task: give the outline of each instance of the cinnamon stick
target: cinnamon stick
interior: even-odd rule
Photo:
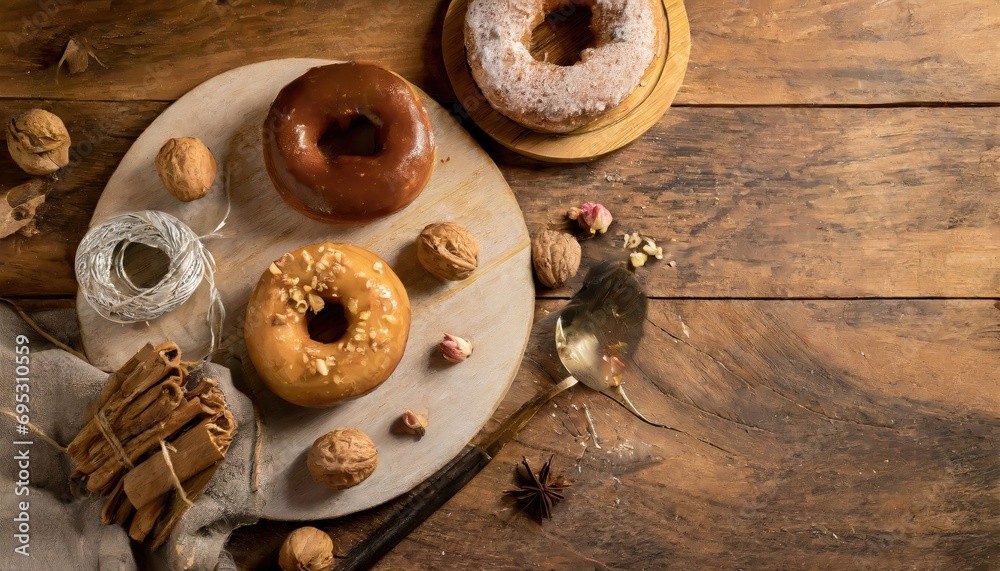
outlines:
[[[133,540],[142,542],[154,527],[167,506],[168,496],[163,496],[148,503],[138,509],[130,524],[129,535]]]
[[[199,397],[185,402],[164,421],[151,429],[129,441],[125,448],[126,455],[133,464],[161,440],[168,440],[189,422],[197,417],[211,412],[202,406]],[[96,469],[88,475],[87,484],[88,489],[95,493],[104,494],[113,486],[114,482],[124,471],[126,467],[114,457],[112,452],[108,449],[108,453],[103,456],[103,462],[99,463]]]
[[[177,452],[170,451],[170,463],[178,480],[183,482],[215,463],[221,461],[225,456],[210,427],[210,420],[205,420],[176,438],[171,444]],[[173,489],[172,478],[162,451],[153,455],[125,475],[123,479],[125,492],[131,503],[139,509]]]
[[[174,493],[164,497],[169,497],[167,508],[161,516],[159,521],[154,529],[153,537],[150,546],[152,550],[156,550],[165,543],[173,529],[190,506],[179,498],[178,494]],[[221,463],[217,463],[182,483],[187,499],[193,502],[205,489]]]
[[[116,485],[109,497],[102,511],[102,522],[107,525],[114,524],[122,524],[127,521],[130,516],[134,512],[134,508],[129,501],[123,490],[123,484],[120,480]]]

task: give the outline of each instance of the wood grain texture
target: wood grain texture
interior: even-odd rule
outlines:
[[[411,320],[407,349],[394,373],[372,393],[325,409],[306,409],[286,403],[265,388],[250,366],[244,373],[257,401],[263,425],[263,459],[260,481],[265,517],[298,520],[339,516],[375,506],[409,490],[451,460],[492,415],[516,372],[530,325],[534,294],[530,265],[529,238],[515,199],[491,159],[437,103],[424,101],[436,136],[435,169],[427,185],[411,205],[397,213],[363,225],[336,225],[310,220],[286,205],[275,191],[264,166],[261,137],[265,116],[278,90],[309,69],[332,61],[300,58],[259,63],[229,71],[192,90],[163,113],[138,138],[112,176],[94,212],[93,226],[125,213],[148,209],[171,213],[201,236],[208,236],[227,214],[225,227],[203,242],[216,261],[214,281],[227,312],[219,345],[245,358],[243,336],[247,300],[270,263],[288,252],[310,244],[327,241],[357,245],[375,253],[393,269],[407,289]],[[147,339],[170,339],[182,349],[186,360],[199,360],[210,352],[211,332],[204,320],[210,304],[207,284],[203,283],[186,303],[159,318],[128,324],[113,323],[97,314],[82,295],[76,298],[81,337],[91,363],[107,370],[117,369]],[[345,426],[360,429],[372,438],[380,452],[379,470],[358,486],[336,493],[315,482],[306,469],[305,454],[318,436]],[[165,140],[190,135],[203,141],[215,154],[221,173],[209,195],[192,203],[180,203],[164,189],[151,163]],[[414,252],[416,238],[427,224],[448,220],[465,226],[480,241],[479,266],[469,279],[444,283],[419,266]],[[452,368],[436,354],[443,330],[475,340],[475,358]],[[390,433],[390,427],[407,408],[428,416],[438,428],[419,440]],[[228,198],[222,182],[229,182]]]
[[[745,0],[737,2],[691,0],[687,4],[693,32],[692,64],[678,101],[687,104],[881,104],[907,102],[1000,102],[1000,71],[985,71],[1000,52],[994,39],[1000,22],[1000,4],[986,0],[943,0],[932,2],[901,0]]]
[[[995,447],[1000,431],[1000,384],[994,372],[1000,364],[1000,307],[989,301],[844,300],[815,301],[653,301],[638,359],[649,380],[625,382],[642,411],[684,432],[672,432],[643,425],[608,399],[579,386],[559,397],[469,485],[380,563],[379,568],[663,568],[899,568],[919,561],[923,568],[989,568],[1000,554],[993,537],[1000,531],[1000,502],[994,492],[1000,479]],[[574,483],[549,521],[539,524],[519,513],[501,491],[514,485],[514,466],[524,455],[537,464],[550,456]],[[267,522],[237,532],[231,542],[245,569],[263,568],[291,526]],[[532,339],[521,371],[498,415],[511,410],[546,385],[544,335]],[[321,522],[345,552],[390,506],[358,520]],[[584,406],[591,412],[600,449],[587,434]],[[558,308],[559,302],[540,302],[536,315]]]
[[[182,0],[129,3],[95,0],[85,2],[14,0],[4,3],[4,18],[0,20],[0,84],[5,86],[0,96],[22,98],[127,99],[173,100],[205,80],[233,67],[283,57],[359,58],[388,65],[438,98],[451,94],[440,56],[440,28],[449,0],[386,0],[374,11],[367,0],[347,0],[331,4],[319,0],[223,1]],[[992,0],[942,0],[938,2],[827,0],[690,0],[686,3],[692,31],[691,65],[677,104],[861,104],[919,101],[1000,101],[1000,70],[996,65],[995,29],[1000,23],[1000,7]],[[70,35],[87,41],[108,69],[93,65],[86,73],[55,80],[55,66]]]
[[[587,165],[542,165],[506,152],[480,134],[479,140],[492,149],[533,233],[543,226],[563,226],[565,207],[592,199],[608,205],[616,220],[608,234],[584,243],[584,269],[598,259],[627,256],[617,233],[640,230],[660,240],[669,257],[638,272],[650,296],[659,297],[994,297],[1000,292],[1000,170],[1000,116],[991,109],[896,109],[676,108],[645,136],[621,152]],[[41,212],[38,237],[0,240],[0,292],[9,295],[72,295],[76,288],[69,263],[110,170],[160,107],[153,103],[81,103],[44,105],[65,115],[72,134],[85,133],[74,149],[85,149],[88,125],[104,119],[108,127],[89,158],[65,174]],[[8,158],[0,158],[1,177],[24,178]],[[541,295],[565,296],[581,284],[582,274],[558,291],[540,290]],[[30,107],[31,102],[18,101],[16,108]]]
[[[682,0],[656,1],[655,16],[657,35],[657,52],[634,92],[617,106],[596,120],[570,133],[558,134],[539,133],[520,125],[492,108],[472,76],[467,59],[464,41],[465,14],[468,8],[468,0],[454,0],[445,16],[442,44],[444,59],[450,82],[463,108],[483,131],[506,148],[534,159],[559,163],[586,162],[615,151],[640,137],[659,120],[668,109],[682,83],[690,55],[690,31]],[[536,29],[532,44],[540,34],[536,31],[541,29],[550,38],[541,37],[540,42],[551,38],[552,26],[542,22]],[[578,21],[573,34],[590,33],[589,21]],[[535,58],[547,58],[548,54],[538,55],[539,47],[532,47]]]

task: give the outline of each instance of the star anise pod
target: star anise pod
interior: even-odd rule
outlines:
[[[552,456],[543,466],[538,474],[534,474],[525,456],[522,463],[518,465],[517,472],[520,487],[504,492],[514,496],[523,510],[532,514],[540,520],[545,519],[551,519],[551,511],[554,504],[558,501],[564,499],[563,490],[572,484],[563,474],[551,475],[551,468]]]

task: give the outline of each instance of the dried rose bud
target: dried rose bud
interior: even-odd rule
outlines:
[[[471,355],[473,351],[472,343],[462,338],[445,333],[443,341],[439,344],[439,350],[443,358],[448,361],[457,363],[463,361]]]
[[[401,418],[404,428],[413,435],[420,436],[424,436],[428,425],[428,421],[426,417],[415,413],[409,410],[405,410]]]
[[[579,225],[585,230],[589,230],[591,234],[601,233],[605,233],[612,223],[613,218],[609,210],[599,203],[588,202],[582,205],[580,214],[578,220]]]
[[[642,252],[634,252],[630,254],[630,259],[632,266],[636,268],[644,266],[648,259],[648,255]]]

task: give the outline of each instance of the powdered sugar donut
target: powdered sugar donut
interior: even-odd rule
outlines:
[[[572,4],[589,7],[592,12],[591,27],[596,43],[581,52],[581,60],[570,67],[536,60],[530,52],[528,44],[534,28],[551,12],[567,4],[566,0],[470,0],[465,22],[465,44],[472,75],[484,95],[494,109],[525,127],[542,132],[568,132],[590,123],[619,104],[637,88],[643,75],[652,63],[656,52],[656,30],[651,0],[575,0]]]

